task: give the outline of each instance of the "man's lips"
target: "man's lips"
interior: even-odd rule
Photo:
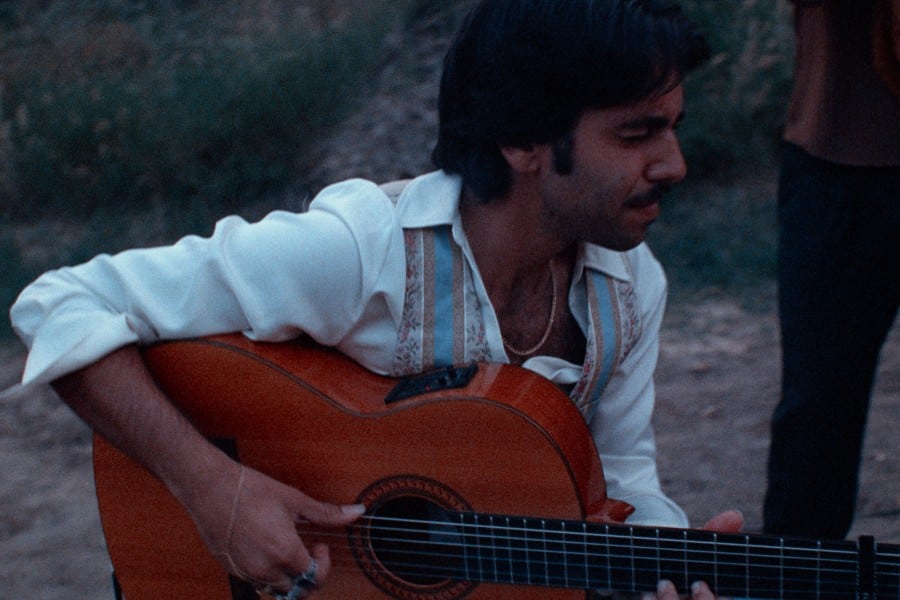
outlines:
[[[625,207],[636,209],[642,209],[650,207],[659,203],[668,191],[668,187],[664,186],[659,186],[654,188],[647,193],[629,198],[625,203]]]

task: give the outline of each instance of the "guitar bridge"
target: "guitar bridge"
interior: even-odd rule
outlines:
[[[402,379],[388,394],[385,398],[386,405],[426,393],[466,387],[478,371],[478,365],[473,363],[467,366],[452,366],[441,368],[421,374]]]

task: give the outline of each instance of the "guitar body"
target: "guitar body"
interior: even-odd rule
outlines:
[[[376,376],[335,352],[308,342],[261,344],[233,335],[165,343],[145,349],[144,356],[159,384],[202,433],[231,451],[237,460],[324,501],[339,503],[365,502],[371,514],[398,514],[410,507],[434,506],[445,510],[581,520],[598,514],[612,522],[623,520],[631,507],[607,498],[599,458],[580,412],[549,381],[524,369],[506,365],[481,365],[458,387],[445,388],[440,382],[395,401],[385,402],[399,380]],[[231,580],[206,549],[186,512],[158,480],[97,436],[94,448],[95,477],[102,524],[111,560],[126,600],[252,598]],[[364,522],[344,529],[302,531],[306,544],[322,541],[330,547],[335,572],[317,597],[340,599],[396,598],[452,600],[456,598],[586,598],[585,591],[471,582],[401,573],[384,566],[392,549],[383,547]]]

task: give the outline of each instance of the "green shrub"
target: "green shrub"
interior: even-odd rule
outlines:
[[[790,9],[788,2],[767,0],[682,0],[685,11],[698,25],[712,47],[712,59],[697,71],[689,75],[685,83],[687,117],[680,132],[683,148],[693,175],[702,177],[724,172],[741,163],[769,158],[777,148],[790,91],[793,61],[793,33]]]
[[[10,236],[8,231],[4,231],[0,236],[0,306],[3,310],[0,320],[0,341],[12,336],[12,328],[6,313],[21,289],[37,274],[28,270],[23,264],[23,260],[18,248]]]
[[[714,288],[753,300],[753,290],[773,280],[776,266],[776,214],[774,202],[777,176],[774,162],[770,159],[758,164],[755,171],[723,182],[710,179],[694,179],[677,186],[664,201],[661,219],[649,229],[648,243],[667,271],[673,296],[676,300],[706,288]]]
[[[28,203],[7,201],[7,215],[37,217],[46,214],[88,215],[104,205],[134,211],[156,197],[169,202],[217,203],[231,209],[287,184],[294,175],[294,165],[306,146],[343,115],[377,65],[384,37],[399,17],[374,5],[334,25],[312,25],[308,19],[284,24],[261,35],[223,37],[208,34],[203,44],[183,42],[199,30],[194,12],[159,11],[154,20],[128,2],[100,3],[105,9],[90,11],[90,3],[68,19],[84,18],[86,31],[96,30],[101,40],[113,36],[124,50],[113,56],[83,40],[80,53],[88,57],[60,76],[60,68],[51,76],[26,70],[8,74],[4,105],[15,109],[12,132],[17,188]],[[55,2],[47,13],[64,10]]]

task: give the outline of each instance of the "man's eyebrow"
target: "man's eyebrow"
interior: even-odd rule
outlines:
[[[619,128],[624,129],[645,129],[656,130],[666,128],[670,126],[670,118],[660,115],[646,115],[627,120],[621,124]],[[681,111],[676,117],[671,126],[676,126],[685,118],[685,112]]]

